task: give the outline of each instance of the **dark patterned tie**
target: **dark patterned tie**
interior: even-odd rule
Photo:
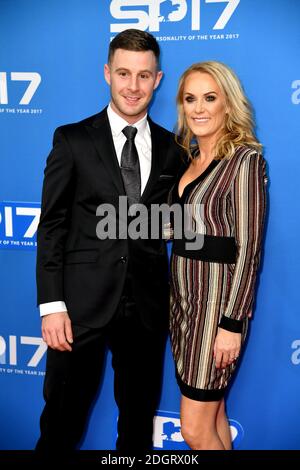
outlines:
[[[139,203],[141,194],[141,183],[140,166],[139,162],[138,153],[134,141],[137,131],[135,127],[130,126],[126,126],[122,131],[127,139],[122,150],[121,159],[121,172],[124,184],[125,191],[128,198],[129,207],[133,204]]]

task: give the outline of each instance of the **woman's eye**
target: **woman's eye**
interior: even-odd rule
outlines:
[[[190,96],[187,96],[185,99],[186,102],[190,103],[194,101],[194,98]]]
[[[206,101],[212,102],[210,101],[215,101],[216,97],[213,95],[209,95],[206,97]]]

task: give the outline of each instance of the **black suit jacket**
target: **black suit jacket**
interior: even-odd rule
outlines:
[[[168,263],[165,243],[162,239],[152,240],[109,239],[101,240],[96,236],[97,224],[101,218],[95,214],[99,204],[108,203],[115,207],[117,222],[119,213],[119,196],[125,195],[120,169],[115,151],[107,113],[105,108],[102,112],[80,122],[59,127],[54,134],[53,148],[47,160],[43,188],[41,217],[38,229],[37,278],[38,304],[61,300],[65,301],[72,323],[94,328],[105,326],[115,313],[121,297],[127,270],[129,265],[133,283],[133,293],[140,313],[145,324],[152,329],[167,327],[169,297],[168,280]],[[181,153],[174,139],[174,135],[156,124],[149,119],[152,143],[152,162],[150,176],[140,201],[147,206],[166,202],[167,195],[181,164]]]

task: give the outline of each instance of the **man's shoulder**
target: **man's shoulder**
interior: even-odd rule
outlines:
[[[170,131],[164,127],[160,125],[155,122],[148,116],[148,119],[151,131],[155,130],[155,131],[164,135],[167,137],[175,137],[175,136],[174,132]]]
[[[179,145],[175,133],[158,124],[153,121],[148,117],[151,133],[154,142],[159,142],[160,146],[171,149],[175,151],[178,151],[180,146]]]
[[[70,133],[76,132],[83,128],[91,126],[97,126],[106,120],[107,118],[106,108],[105,107],[102,111],[93,115],[76,122],[64,124],[56,128],[55,132]]]

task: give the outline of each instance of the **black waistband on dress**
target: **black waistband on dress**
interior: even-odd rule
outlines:
[[[227,237],[204,235],[197,234],[197,239],[192,240],[187,238],[183,235],[182,238],[173,240],[173,253],[179,256],[199,260],[211,262],[234,264],[236,261],[237,249],[234,237]],[[192,245],[190,247],[186,244]]]

